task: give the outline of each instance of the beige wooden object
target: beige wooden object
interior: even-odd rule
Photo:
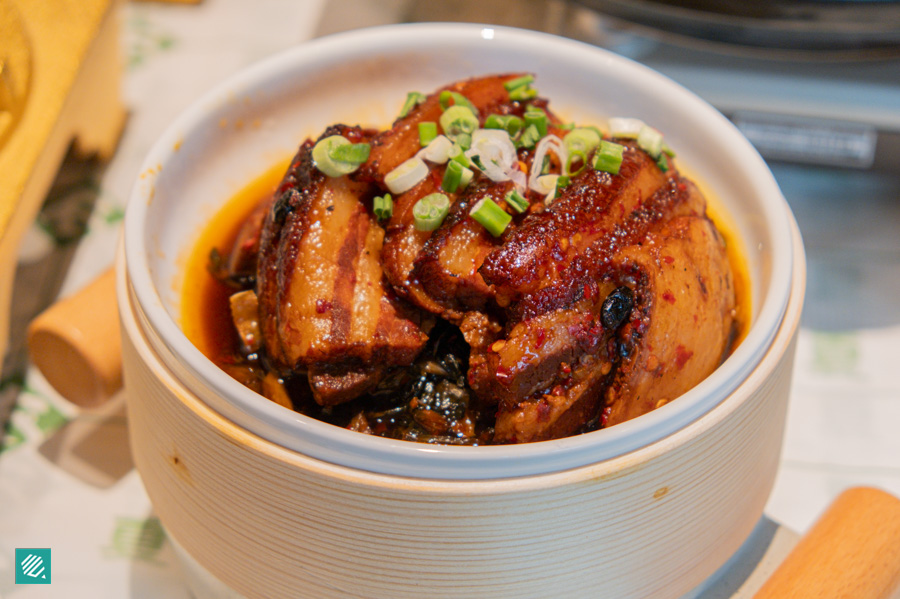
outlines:
[[[0,358],[5,353],[8,331],[11,290],[20,240],[36,215],[70,145],[74,141],[79,152],[99,154],[103,158],[109,158],[115,149],[125,118],[120,96],[119,35],[115,0],[5,0],[13,7],[30,43],[30,77],[27,97],[16,126],[0,148],[0,258]],[[0,11],[0,37],[8,41],[7,28],[14,26],[5,11]],[[10,72],[9,77],[19,77],[23,75]]]
[[[155,353],[140,326],[146,326],[124,277],[117,288],[123,323],[123,359],[133,456],[155,510],[172,537],[206,570],[244,597],[358,597],[399,599],[417,597],[505,597],[678,598],[708,577],[742,544],[760,517],[777,471],[805,273],[800,261],[784,323],[764,360],[739,389],[707,415],[668,438],[618,458],[555,474],[486,481],[437,481],[375,474],[322,462],[284,448],[241,429],[208,407],[207,390],[185,370],[169,371]]]
[[[756,599],[888,599],[900,595],[900,500],[880,490],[869,488],[855,488],[844,492],[801,540],[776,571],[756,595]]]
[[[31,322],[27,331],[27,341],[30,358],[48,381],[64,398],[82,407],[96,407],[114,395],[122,386],[121,361],[121,340],[115,293],[115,270],[110,268],[82,289],[54,304]]]

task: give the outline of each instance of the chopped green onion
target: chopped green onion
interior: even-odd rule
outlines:
[[[508,91],[512,91],[518,88],[529,85],[534,82],[535,78],[533,75],[525,75],[506,81],[504,84],[504,88]]]
[[[644,122],[637,118],[619,117],[614,117],[609,119],[609,123],[610,135],[614,137],[633,139],[637,138],[641,129],[645,126]]]
[[[503,200],[518,213],[523,213],[529,208],[529,201],[516,190],[514,189],[507,192]]]
[[[317,141],[312,151],[312,157],[316,167],[328,177],[337,177],[351,173],[358,169],[368,158],[371,147],[366,143],[353,144],[341,135],[333,135]]]
[[[529,86],[523,86],[515,89],[509,92],[509,98],[513,101],[523,101],[533,99],[537,96],[537,90]]]
[[[453,143],[444,135],[438,135],[416,154],[416,156],[427,161],[438,164],[445,164],[450,157],[450,153],[453,147]]]
[[[379,220],[389,219],[392,215],[393,209],[393,203],[391,194],[388,193],[383,196],[376,196],[373,200],[373,212]]]
[[[358,166],[367,160],[371,149],[368,143],[359,143],[355,144],[350,143],[346,144],[340,144],[333,147],[329,150],[328,154],[333,160],[344,163],[356,163]]]
[[[594,161],[593,166],[595,170],[606,172],[617,175],[623,160],[623,154],[625,146],[604,140],[600,144],[594,156]]]
[[[439,119],[440,124],[446,136],[452,140],[455,140],[457,136],[462,134],[469,135],[478,127],[478,119],[471,109],[465,106],[459,105],[453,105],[446,109],[442,114]]]
[[[662,172],[666,172],[670,169],[668,156],[665,152],[661,152],[658,159],[657,159],[656,163]]]
[[[489,198],[483,198],[475,204],[470,212],[470,216],[487,229],[489,233],[495,237],[500,236],[504,231],[512,220],[512,216],[504,210],[495,202]]]
[[[415,229],[421,231],[432,231],[438,228],[441,224],[449,211],[450,203],[448,196],[441,193],[432,193],[418,200],[413,207],[413,215]]]
[[[484,125],[484,129],[497,129],[506,131],[513,139],[523,127],[523,123],[522,119],[514,115],[503,115],[491,114],[486,118]]]
[[[454,143],[449,152],[450,160],[457,162],[465,167],[469,167],[471,163],[470,159],[466,156],[465,151],[468,148],[464,148],[458,143]]]
[[[565,135],[563,142],[568,152],[580,152],[584,154],[588,154],[600,144],[601,137],[594,129],[588,128],[575,128]]]
[[[669,156],[671,158],[672,158],[676,157],[676,153],[667,143],[663,142],[662,148],[662,152]]]
[[[566,165],[565,163],[564,175],[570,177],[574,177],[581,173],[587,166],[587,157],[586,153],[580,150],[574,149],[567,152]],[[579,163],[579,167],[575,170],[573,170],[572,166]]]
[[[543,195],[547,195],[556,189],[557,183],[560,175],[550,174],[538,176],[532,189]]]
[[[404,104],[402,107],[398,118],[402,118],[408,115],[410,111],[423,102],[427,97],[421,93],[413,91],[408,93]]]
[[[478,113],[477,108],[466,97],[459,93],[447,90],[440,92],[439,99],[439,103],[442,109],[445,110],[454,105],[468,107],[477,117]],[[453,104],[449,103],[452,99]]]
[[[556,185],[556,189],[559,190],[567,186],[570,182],[570,176],[566,175],[562,175],[557,178]]]
[[[472,143],[472,135],[467,133],[461,133],[456,136],[455,143],[459,145],[463,150],[467,150],[471,147]]]
[[[534,125],[537,129],[540,137],[546,136],[548,131],[548,118],[545,112],[531,109],[525,112],[523,116],[526,129],[530,126]]]
[[[427,146],[430,142],[436,138],[438,134],[437,127],[437,123],[430,121],[426,121],[418,123],[419,140],[421,148]]]
[[[562,130],[571,131],[575,129],[575,123],[562,123],[564,124],[560,124],[556,125],[557,128]]]
[[[656,160],[662,151],[663,141],[663,136],[659,131],[648,126],[644,125],[640,130],[637,137],[637,144],[652,157]]]
[[[429,174],[429,169],[423,160],[417,157],[413,157],[402,163],[386,175],[384,180],[385,184],[392,193],[399,194],[409,190],[425,178]]]
[[[526,126],[518,140],[517,144],[519,147],[528,149],[533,148],[542,137],[537,127],[533,124]]]
[[[455,193],[458,189],[466,187],[473,177],[475,173],[456,161],[451,160],[447,165],[442,182],[442,189],[449,193]]]
[[[509,95],[510,100],[517,101],[523,101],[532,99],[537,96],[537,90],[530,85],[534,80],[534,75],[525,75],[508,81],[503,84]]]

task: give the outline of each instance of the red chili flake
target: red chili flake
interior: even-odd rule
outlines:
[[[678,190],[682,192],[684,192],[687,190],[687,186],[686,183],[682,182],[679,182],[677,185]]]
[[[330,301],[322,299],[318,299],[316,302],[316,311],[319,315],[329,311],[333,308],[333,303]]]
[[[667,255],[663,257],[663,261],[668,264],[672,264],[675,260],[673,256]]]
[[[664,300],[670,303],[674,304],[676,300],[676,299],[672,292],[667,290],[668,291],[664,292],[662,296]]]
[[[537,331],[537,336],[535,344],[535,349],[540,349],[546,341],[546,332],[544,328],[539,328]]]
[[[687,349],[682,345],[678,345],[676,349],[675,361],[677,369],[682,369],[690,358],[693,356],[693,351]]]
[[[560,368],[561,372],[567,375],[571,373],[571,367],[568,363],[564,362],[560,362]]]
[[[611,410],[612,410],[611,406],[606,406],[602,411],[600,418],[600,426],[605,428],[608,424],[609,418],[611,414]]]
[[[543,422],[549,420],[551,409],[550,403],[543,398],[537,402],[537,420]]]

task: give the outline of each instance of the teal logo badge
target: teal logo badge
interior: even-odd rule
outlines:
[[[15,552],[16,571],[15,576],[15,584],[51,584],[51,551],[49,548],[27,549],[17,548]]]

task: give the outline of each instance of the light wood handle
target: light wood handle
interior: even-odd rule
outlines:
[[[82,289],[50,306],[30,323],[27,333],[27,343],[31,360],[55,389],[70,402],[83,407],[96,407],[112,397],[122,386],[122,364],[120,331],[115,290],[115,270],[110,268]]]
[[[888,599],[900,591],[900,500],[885,492],[871,488],[853,488],[842,493],[797,545],[756,595],[754,599],[838,599]]]

